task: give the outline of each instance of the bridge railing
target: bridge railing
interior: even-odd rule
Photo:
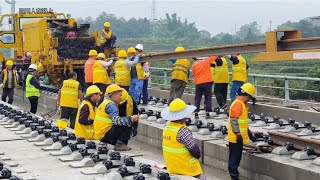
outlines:
[[[300,102],[313,103],[320,100],[320,78],[301,77],[291,76],[270,75],[254,74],[249,74],[248,81],[254,84],[257,88],[256,97],[266,99],[280,100],[287,104],[294,102]],[[150,82],[151,87],[156,87],[162,89],[169,89],[170,87],[171,74],[172,68],[165,68],[151,67],[150,74]],[[189,82],[185,91],[189,93],[194,93],[195,87],[193,79],[191,72],[190,71]],[[230,79],[232,74],[230,73]],[[232,84],[230,82],[229,86]],[[228,90],[229,93],[230,86]]]

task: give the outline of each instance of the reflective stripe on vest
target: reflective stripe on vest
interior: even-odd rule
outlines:
[[[184,81],[184,82],[188,83],[188,74],[190,63],[188,59],[177,59],[175,63],[176,64],[173,64],[172,72],[171,76],[171,80],[175,79]]]
[[[163,133],[163,139],[162,146],[164,158],[168,173],[173,174],[180,174],[184,175],[195,176],[203,173],[202,172],[202,171],[199,160],[193,157],[185,146],[184,144],[180,143],[177,141],[177,137],[178,133],[181,128],[186,127],[182,124],[181,124],[173,122],[169,122],[167,126],[164,128]]]
[[[71,79],[67,79],[69,80],[64,80],[62,85],[61,90],[60,106],[63,107],[78,108],[79,88],[80,84],[78,81]]]
[[[40,90],[36,88],[32,85],[30,83],[32,77],[34,77],[30,74],[28,74],[26,80],[26,98],[33,97],[31,96],[40,97]]]
[[[96,60],[96,61],[93,65],[93,83],[111,84],[111,80],[107,72],[107,68],[103,67],[102,62],[101,60]]]
[[[225,58],[221,58],[222,62],[222,66],[216,66],[215,69],[215,83],[229,83],[229,79],[228,64],[226,59]]]
[[[113,125],[113,123],[110,117],[106,112],[105,110],[107,105],[110,103],[112,103],[112,101],[108,99],[105,99],[99,106],[96,111],[96,113],[93,126],[94,126],[94,138],[98,140],[101,140],[105,135],[111,128]]]
[[[126,66],[126,60],[122,59],[118,60],[117,60],[115,64],[115,83],[121,86],[130,86],[131,77],[130,76],[130,70],[132,69],[128,69]]]
[[[248,134],[248,127],[249,129],[248,120],[248,110],[246,106],[242,100],[236,99],[232,104],[230,107],[230,111],[232,109],[234,104],[237,103],[241,103],[242,107],[242,113],[240,117],[238,118],[238,122],[240,133],[242,137],[243,141],[243,143],[249,143],[250,141]],[[236,134],[232,132],[231,119],[229,115],[228,126],[228,141],[232,143],[237,143],[236,136]]]
[[[246,60],[240,55],[238,55],[237,58],[239,61],[239,63],[237,64],[233,64],[232,67],[232,81],[240,81],[245,83],[247,80]]]
[[[88,105],[89,109],[89,113],[88,120],[94,120],[95,116],[95,113],[94,108],[90,102],[86,100],[84,100],[81,104],[79,109],[78,110],[75,125],[74,132],[76,136],[81,137],[88,140],[93,140],[94,138],[94,129],[93,124],[89,125],[83,125],[79,123],[79,119],[82,107],[85,105]]]
[[[112,31],[110,28],[108,32],[104,31],[106,30],[104,29],[103,28],[102,33],[109,38],[112,36]],[[106,38],[101,35],[100,40],[100,42],[101,44],[106,42]]]

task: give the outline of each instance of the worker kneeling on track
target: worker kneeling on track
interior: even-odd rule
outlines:
[[[165,163],[168,173],[172,174],[187,175],[196,177],[201,179],[205,178],[201,175],[203,172],[199,160],[201,156],[201,152],[192,135],[192,132],[186,127],[185,123],[187,116],[191,115],[196,108],[196,107],[188,105],[182,100],[180,98],[176,98],[170,103],[169,107],[165,108],[161,113],[162,118],[166,120],[170,121],[164,129],[163,132],[163,139],[162,146]]]
[[[238,93],[237,99],[232,103],[230,107],[230,111],[228,123],[228,131],[229,151],[229,155],[228,170],[232,180],[237,180],[239,176],[238,168],[241,160],[242,153],[243,147],[243,143],[249,143],[252,138],[252,134],[249,129],[248,120],[248,108],[246,105],[251,99],[254,100],[254,96],[256,89],[253,84],[248,83],[244,83],[246,84],[242,85],[240,90]]]
[[[99,106],[96,112],[94,123],[94,135],[95,139],[99,140],[105,143],[109,143],[115,146],[114,149],[117,151],[124,151],[131,150],[131,148],[127,146],[131,134],[131,130],[133,123],[139,121],[139,116],[135,115],[122,117],[119,116],[119,111],[118,106],[121,102],[122,98],[122,91],[125,90],[116,84],[112,84],[106,89],[106,93],[107,97]]]
[[[102,92],[100,90],[97,86],[93,85],[86,90],[86,97],[85,99],[80,106],[77,113],[76,122],[74,131],[75,135],[89,140],[94,139],[94,129],[93,125],[95,117],[95,111],[97,103],[100,101]]]

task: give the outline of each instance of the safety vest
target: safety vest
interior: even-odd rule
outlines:
[[[242,137],[243,141],[243,143],[249,143],[250,141],[250,139],[248,133],[249,124],[248,123],[248,111],[247,107],[242,100],[239,100],[238,98],[231,104],[230,108],[230,112],[232,109],[234,104],[237,103],[241,103],[242,107],[242,115],[238,118],[238,122],[240,133]],[[229,114],[228,125],[228,141],[232,143],[237,143],[237,138],[235,133],[233,133],[231,124],[230,120],[231,121],[230,115]]]
[[[92,83],[93,81],[93,74],[92,70],[93,71],[92,69],[93,65],[95,62],[96,61],[94,57],[89,58],[87,61],[86,61],[84,69],[85,77],[85,82],[88,83]]]
[[[112,127],[113,126],[113,122],[109,115],[105,112],[106,106],[110,103],[112,103],[112,101],[108,99],[105,99],[98,107],[96,111],[96,114],[94,120],[94,138],[97,140],[101,140],[105,135]]]
[[[108,32],[104,31],[106,30],[104,29],[103,28],[102,33],[109,38],[111,38],[112,34],[112,30],[110,28]],[[101,35],[100,39],[100,43],[102,44],[106,42],[106,38]]]
[[[232,77],[232,81],[240,81],[245,83],[247,80],[247,74],[246,65],[246,61],[243,57],[242,55],[238,55],[237,57],[239,61],[239,63],[237,64],[233,64],[232,67],[232,73],[233,73]]]
[[[107,68],[102,66],[102,61],[100,60],[96,60],[96,61],[93,65],[93,83],[111,84],[111,80],[107,72]]]
[[[94,120],[95,118],[95,113],[94,108],[90,102],[86,100],[84,100],[81,104],[79,109],[78,110],[75,125],[74,131],[75,135],[83,138],[89,140],[93,140],[94,138],[94,129],[93,124],[89,125],[83,125],[79,123],[79,119],[81,111],[84,105],[88,105],[89,109],[89,113],[88,120]]]
[[[13,88],[18,87],[17,79],[16,76],[17,78],[16,74],[16,70],[12,70],[12,72],[13,78],[12,76],[13,80],[13,84],[14,83],[12,87]],[[5,87],[9,87],[6,85],[8,78],[8,70],[6,69],[3,70],[4,75],[3,80],[3,86]]]
[[[167,126],[164,128],[163,133],[163,140],[162,144],[163,154],[168,173],[171,174],[176,174],[194,176],[199,175],[203,173],[199,160],[192,156],[189,151],[185,146],[184,144],[178,142],[177,139],[178,132],[181,128],[186,127],[182,124],[173,122],[169,122]]]
[[[63,107],[78,108],[79,88],[80,83],[78,81],[71,79],[67,79],[69,80],[64,80],[62,85],[61,90],[60,106]]]
[[[215,82],[215,67],[211,67],[211,72],[212,82]],[[217,64],[215,62],[215,61],[211,63],[213,65]]]
[[[31,78],[34,76],[30,74],[28,74],[26,80],[26,90],[25,88],[26,92],[26,98],[33,97],[31,96],[40,97],[40,90],[36,88],[32,85],[30,84]]]
[[[145,76],[145,72],[143,66],[142,67],[141,63],[137,63],[136,65],[136,69],[137,75],[138,80],[143,80]]]
[[[229,79],[228,64],[226,59],[222,57],[221,59],[222,61],[222,66],[215,66],[215,83],[229,83]]]
[[[132,69],[128,69],[126,66],[126,60],[124,59],[120,59],[116,61],[115,66],[115,83],[119,85],[120,86],[130,86],[131,77],[130,74],[130,70]]]
[[[131,96],[129,95],[128,94],[128,98],[126,102],[127,102],[126,107],[126,116],[132,116],[133,114],[133,100]]]
[[[171,76],[171,80],[178,79],[176,80],[181,80],[187,83],[188,83],[188,74],[190,63],[191,62],[187,59],[177,59],[175,63],[176,64],[173,64],[172,72]]]

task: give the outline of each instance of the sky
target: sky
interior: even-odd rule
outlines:
[[[243,25],[257,20],[262,32],[267,31],[270,25],[270,20],[272,29],[287,21],[298,21],[307,17],[316,16],[320,16],[319,10],[320,4],[320,0],[231,0],[171,0],[156,0],[156,15],[157,19],[165,18],[165,13],[177,13],[183,19],[187,18],[189,22],[195,22],[197,27],[201,30],[207,30],[213,35],[223,32],[233,34]],[[129,19],[130,17],[140,18],[146,17],[151,19],[152,5],[152,0],[65,0],[16,0],[16,12],[20,8],[52,8],[54,11],[69,14],[76,18],[90,16],[96,18],[102,11]],[[2,13],[10,13],[10,5],[3,0],[0,0],[0,5],[2,8]]]

